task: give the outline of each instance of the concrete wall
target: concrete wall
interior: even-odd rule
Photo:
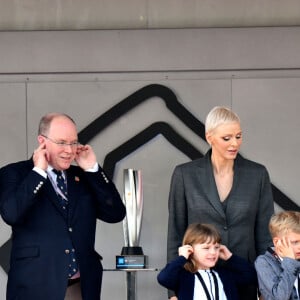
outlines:
[[[145,206],[141,240],[141,245],[149,258],[149,267],[159,268],[165,265],[167,224],[167,203],[170,178],[175,165],[190,160],[189,153],[168,139],[171,133],[184,138],[186,143],[203,153],[207,150],[207,145],[197,130],[190,126],[193,118],[202,124],[207,113],[214,105],[225,105],[233,108],[241,116],[244,138],[241,154],[246,157],[264,164],[269,170],[272,182],[293,204],[300,205],[300,194],[298,180],[298,150],[300,146],[298,131],[300,127],[299,113],[300,77],[300,27],[295,27],[225,29],[138,30],[35,32],[0,32],[0,57],[4,58],[0,66],[0,133],[2,145],[0,152],[0,165],[30,157],[36,145],[37,124],[41,115],[49,111],[61,111],[72,115],[77,122],[79,131],[83,132],[86,127],[132,94],[146,87],[146,99],[136,106],[126,102],[127,111],[117,117],[112,113],[106,127],[96,126],[89,141],[96,151],[100,165],[108,158],[116,163],[113,178],[120,192],[123,192],[123,168],[141,169],[143,174]],[[104,257],[104,267],[110,269],[115,267],[115,255],[119,254],[123,245],[122,224],[106,224],[99,222],[97,230],[96,248]],[[138,276],[138,299],[152,300],[167,299],[166,291],[156,283],[156,272],[140,272]],[[104,276],[103,299],[126,299],[124,272],[106,272]],[[171,105],[178,102],[182,107],[173,110],[158,92],[157,87],[162,87],[175,94],[175,98],[169,98]],[[2,221],[0,228],[0,245],[5,244],[10,235],[10,229]],[[0,300],[4,299],[6,279],[5,271],[0,269]],[[128,143],[134,148],[128,153],[119,151],[116,160],[110,155]],[[141,133],[143,138],[142,146],[135,148],[135,137]],[[158,123],[156,134],[152,135],[144,130]],[[190,114],[187,120],[179,116],[184,109]],[[283,209],[276,204],[277,210]]]
[[[1,0],[0,21],[0,30],[62,30],[103,29],[143,29],[168,28],[225,27],[266,26],[292,26],[300,24],[300,3],[296,0],[287,0],[283,1],[273,0],[84,0],[55,0]]]

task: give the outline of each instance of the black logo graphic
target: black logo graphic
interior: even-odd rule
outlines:
[[[79,133],[79,139],[82,143],[86,143],[119,118],[138,105],[149,100],[153,97],[160,97],[165,103],[167,108],[190,129],[205,140],[205,129],[204,124],[200,121],[180,103],[172,90],[165,86],[157,84],[152,84],[142,88],[129,96],[100,116]],[[170,125],[164,122],[156,122],[135,136],[106,155],[103,166],[104,169],[111,178],[113,178],[116,163],[145,144],[157,135],[161,134],[173,145],[192,160],[203,156],[203,154],[175,131]],[[274,200],[279,206],[285,210],[300,210],[299,206],[272,184]]]

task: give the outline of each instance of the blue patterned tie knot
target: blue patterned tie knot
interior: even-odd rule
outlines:
[[[65,197],[66,199],[67,197],[67,184],[65,179],[64,179],[62,171],[57,170],[53,169],[53,172],[57,175],[56,182],[58,187],[62,193]]]

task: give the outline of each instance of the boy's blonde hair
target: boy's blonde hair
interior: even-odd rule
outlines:
[[[294,232],[300,234],[300,212],[294,211],[283,211],[272,216],[269,223],[269,230],[272,237],[272,238],[285,235],[290,232]]]

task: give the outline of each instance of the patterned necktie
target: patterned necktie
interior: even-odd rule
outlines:
[[[57,170],[53,169],[53,172],[57,175],[56,180],[57,187],[58,187],[62,194],[61,196],[59,193],[59,197],[61,201],[61,203],[64,209],[67,208],[64,206],[68,204],[67,193],[67,187],[66,180],[64,179],[62,171]]]
[[[61,202],[62,207],[65,213],[65,217],[67,218],[67,207],[68,203],[67,194],[67,184],[65,179],[64,179],[62,171],[57,170],[53,169],[53,171],[57,176],[56,183],[59,190],[61,191],[62,195],[59,193],[58,195]],[[78,272],[78,266],[76,258],[75,249],[74,249],[72,244],[70,244],[70,249],[65,249],[65,253],[69,255],[69,268],[68,277],[70,278],[75,274]]]

